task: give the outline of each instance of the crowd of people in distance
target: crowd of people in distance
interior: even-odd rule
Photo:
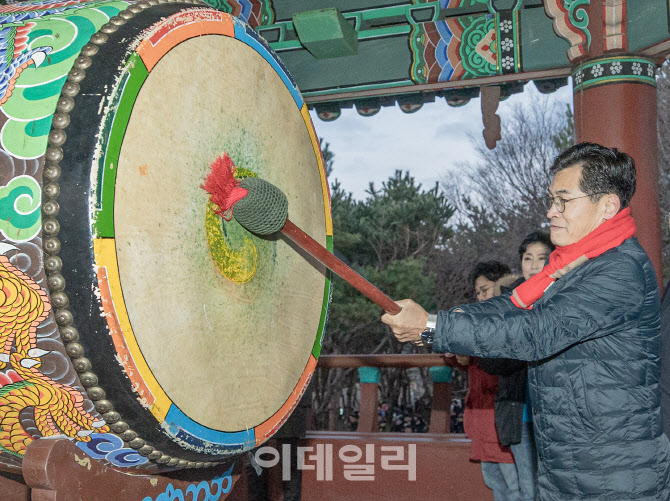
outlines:
[[[380,411],[379,418],[379,431],[388,432],[415,433],[428,433],[428,424],[425,418],[419,414],[412,408],[408,406],[393,407],[390,424]]]
[[[409,406],[397,406],[393,407],[389,416],[389,412],[387,404],[383,404],[380,408],[378,414],[378,431],[383,432],[406,433],[428,433],[428,423],[422,414],[416,408]],[[355,432],[358,428],[359,415],[358,411],[352,411],[348,419],[348,429]]]

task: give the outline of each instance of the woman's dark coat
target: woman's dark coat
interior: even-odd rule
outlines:
[[[498,389],[495,399],[495,425],[500,443],[505,446],[517,444],[521,442],[522,435],[523,413],[526,397],[527,373],[527,362],[507,359],[477,359],[480,367],[488,374],[498,376]]]
[[[507,446],[520,443],[522,438],[523,415],[526,398],[527,374],[527,362],[518,360],[506,359],[477,359],[480,367],[489,374],[498,376],[498,390],[495,399],[495,423],[498,436],[502,445]],[[496,288],[501,287],[495,295],[499,295],[506,292],[510,292],[524,281],[523,277],[506,276],[496,282]]]
[[[538,500],[544,501],[606,500],[670,501],[670,443],[662,430],[659,384],[660,371],[659,294],[656,275],[650,261],[636,239],[632,238],[613,249],[579,266],[555,282],[529,310],[517,309],[506,295],[439,313],[434,350],[480,357],[512,358],[530,361],[528,375],[538,458]]]

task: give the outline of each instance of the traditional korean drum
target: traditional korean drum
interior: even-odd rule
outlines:
[[[290,219],[323,245],[333,247],[329,197],[320,150],[305,104],[282,64],[247,25],[203,4],[152,1],[67,1],[18,4],[2,7],[2,43],[7,61],[1,81],[0,184],[0,465],[18,470],[27,445],[37,437],[65,435],[91,456],[118,467],[143,470],[205,466],[257,446],[269,438],[287,418],[309,382],[319,354],[330,288],[327,272],[280,238],[259,238],[216,215],[201,184],[215,159],[227,152],[237,166],[236,177],[258,176],[278,186],[288,197]]]

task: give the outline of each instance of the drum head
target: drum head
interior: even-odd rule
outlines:
[[[260,238],[217,216],[201,185],[215,159],[227,152],[238,168],[236,177],[258,176],[280,188],[289,199],[289,219],[322,244],[332,248],[329,196],[319,146],[303,101],[282,65],[249,28],[216,10],[167,4],[146,9],[115,31],[100,48],[74,102],[63,152],[60,202],[63,270],[72,308],[92,370],[111,405],[112,430],[169,457],[193,461],[223,457],[252,448],[266,440],[289,415],[311,377],[320,348],[330,287],[326,270],[279,236]]]

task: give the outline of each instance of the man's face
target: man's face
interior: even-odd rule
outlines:
[[[579,187],[582,168],[579,164],[562,170],[556,173],[549,188],[550,196],[559,196],[566,200],[564,213],[560,213],[553,205],[546,215],[550,220],[550,234],[552,242],[558,246],[566,246],[577,242],[587,235],[607,219],[603,216],[605,212],[603,198],[594,204]]]

